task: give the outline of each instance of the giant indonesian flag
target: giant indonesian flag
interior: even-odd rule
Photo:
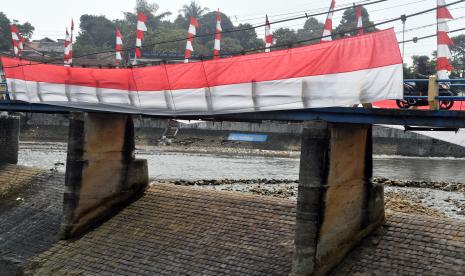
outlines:
[[[102,69],[67,67],[34,63],[14,58],[1,57],[12,98],[20,101],[86,108],[92,110],[100,110],[144,114],[212,114],[341,106],[402,98],[403,94],[402,60],[394,30],[389,30],[313,45],[267,53],[261,53],[201,62],[122,69]]]

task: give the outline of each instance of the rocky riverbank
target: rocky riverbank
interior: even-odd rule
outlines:
[[[455,183],[424,181],[410,181],[392,180],[385,178],[376,177],[371,181],[385,185],[385,205],[388,216],[392,211],[413,214],[420,214],[438,218],[445,217],[449,217],[465,219],[465,183]],[[184,186],[195,186],[202,189],[209,189],[249,193],[260,195],[296,200],[298,187],[298,180],[286,179],[282,180],[278,179],[232,179],[214,180],[205,179],[192,181],[183,180],[165,181],[167,183]]]
[[[375,183],[382,184],[386,186],[417,188],[425,188],[438,190],[452,192],[465,192],[465,183],[455,182],[457,183],[426,181],[415,181],[393,180],[381,177],[375,177],[371,180]],[[223,185],[252,184],[263,185],[286,184],[298,184],[299,180],[285,179],[224,179],[220,180],[216,179],[208,180],[209,179],[191,181],[185,180],[170,181],[172,184],[186,186],[216,186]]]

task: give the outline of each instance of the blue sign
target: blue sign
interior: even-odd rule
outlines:
[[[230,133],[228,136],[227,140],[232,141],[237,141],[256,142],[266,142],[268,137],[268,135],[264,134],[254,134],[234,133]]]

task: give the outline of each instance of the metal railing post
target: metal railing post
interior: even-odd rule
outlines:
[[[435,75],[431,75],[430,77],[429,75],[428,95],[428,99],[429,109],[432,110],[439,110],[439,103],[437,99],[436,98],[439,94],[439,85],[437,81],[437,76]]]

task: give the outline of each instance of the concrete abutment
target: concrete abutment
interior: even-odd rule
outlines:
[[[17,164],[18,160],[19,139],[20,129],[20,120],[19,116],[11,115],[6,114],[8,113],[0,113],[0,164],[4,163],[11,164]]]
[[[369,234],[384,222],[384,211],[383,186],[371,183],[372,171],[372,145],[371,126],[351,124],[331,124],[323,122],[306,122],[304,128],[302,139],[301,159],[296,216],[295,249],[293,263],[293,275],[324,275],[337,265],[354,246],[363,238]]]
[[[130,115],[103,114],[89,113],[71,113],[70,119],[67,162],[66,162],[65,188],[63,210],[63,218],[61,230],[61,239],[67,239],[75,237],[104,221],[128,204],[142,195],[148,185],[148,175],[147,160],[135,160],[134,128],[133,121]]]

